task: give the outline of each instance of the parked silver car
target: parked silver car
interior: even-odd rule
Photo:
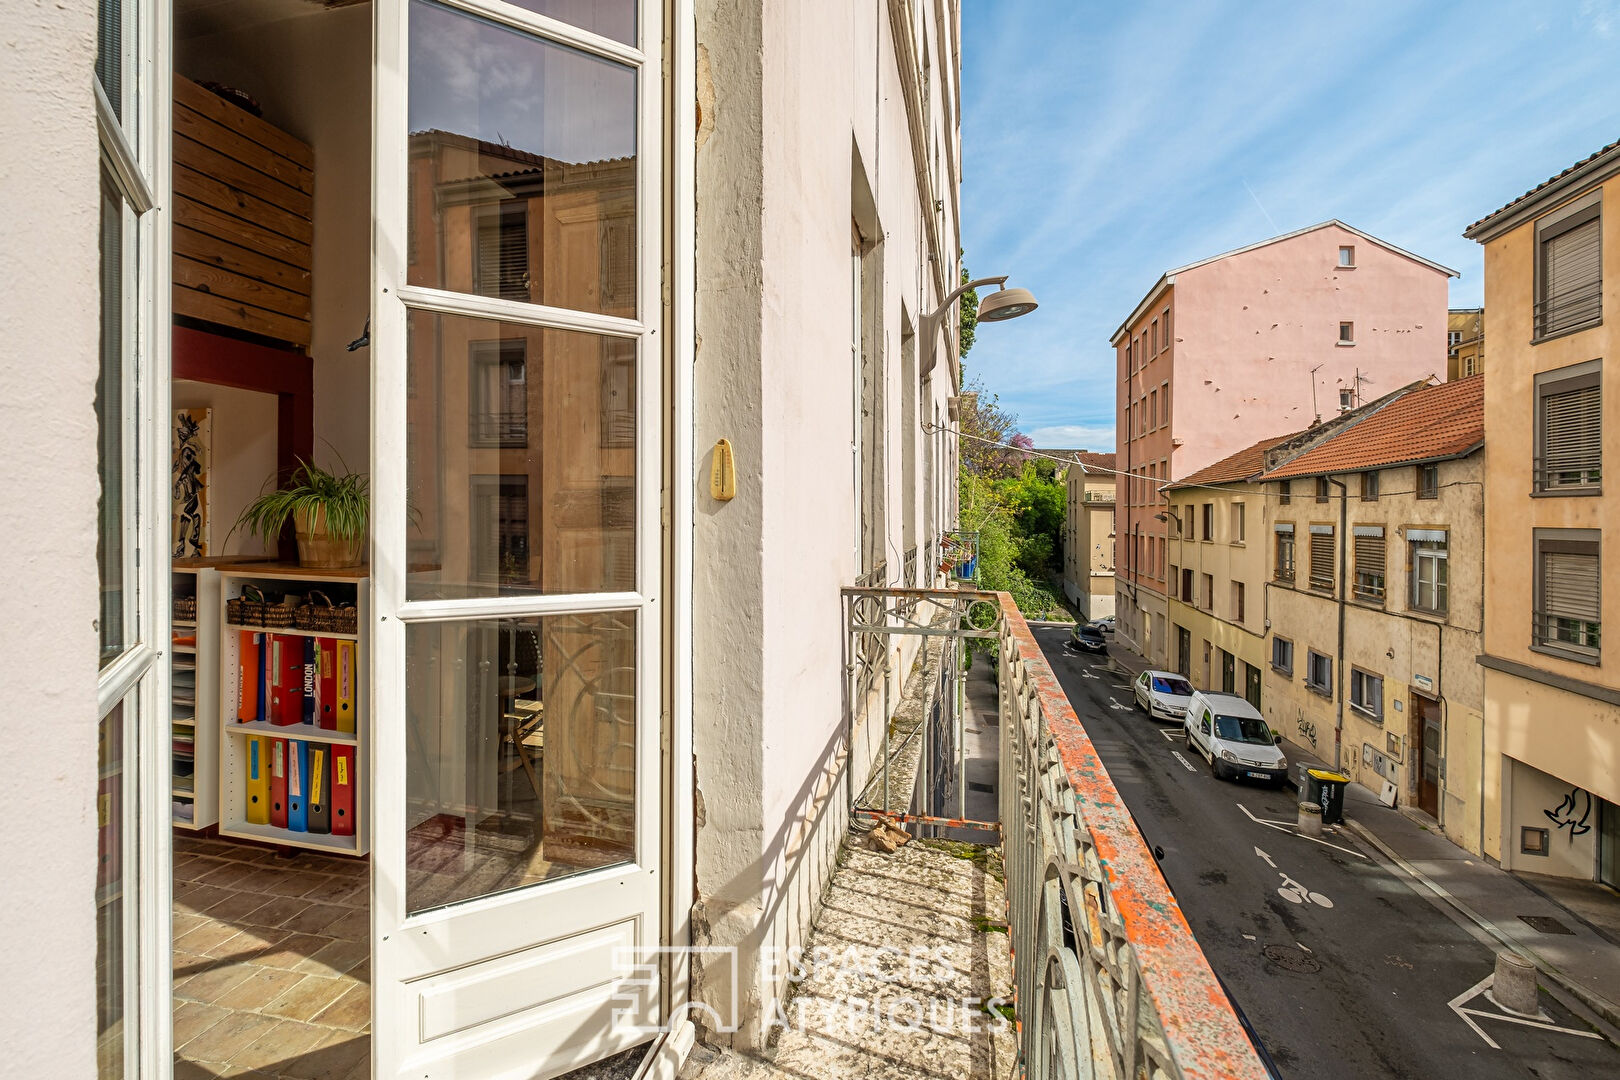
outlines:
[[[1152,718],[1173,721],[1183,721],[1189,702],[1194,690],[1184,677],[1174,672],[1150,670],[1144,672],[1135,680],[1134,691],[1137,705]]]

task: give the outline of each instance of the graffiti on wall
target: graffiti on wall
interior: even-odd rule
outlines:
[[[1309,742],[1312,747],[1317,747],[1317,731],[1314,722],[1305,717],[1302,710],[1297,710],[1297,727],[1301,736]]]
[[[1592,811],[1592,797],[1590,793],[1578,788],[1573,788],[1564,797],[1556,808],[1544,810],[1544,814],[1560,829],[1568,827],[1570,840],[1591,830],[1591,826],[1588,822]],[[1584,796],[1584,808],[1581,803],[1577,796]],[[1581,812],[1577,818],[1576,811],[1581,807]]]

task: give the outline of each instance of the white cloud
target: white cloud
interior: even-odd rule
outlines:
[[[1050,448],[1081,449],[1102,453],[1115,452],[1115,430],[1113,425],[1060,425],[1037,428],[1027,433],[1037,447]]]

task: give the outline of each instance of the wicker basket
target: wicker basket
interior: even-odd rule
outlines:
[[[262,590],[255,586],[245,585],[240,596],[229,598],[226,602],[226,619],[229,624],[250,627],[264,626],[264,610],[267,605]]]
[[[351,604],[336,605],[324,592],[312,589],[308,601],[298,609],[296,626],[300,629],[328,633],[355,634],[357,626],[357,609]]]
[[[297,612],[301,604],[300,597],[288,595],[276,601],[267,601],[263,610],[262,625],[267,628],[276,629],[294,628],[296,622]]]
[[[173,620],[179,622],[194,622],[197,617],[197,598],[193,596],[177,596],[173,598]]]

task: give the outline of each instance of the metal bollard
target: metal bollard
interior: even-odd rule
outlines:
[[[1537,969],[1532,963],[1515,952],[1504,951],[1497,954],[1491,993],[1497,1004],[1505,1010],[1525,1016],[1539,1015],[1537,981]]]
[[[1322,809],[1320,805],[1312,802],[1301,802],[1298,807],[1298,827],[1301,834],[1313,837],[1320,837],[1323,831],[1322,814]]]

